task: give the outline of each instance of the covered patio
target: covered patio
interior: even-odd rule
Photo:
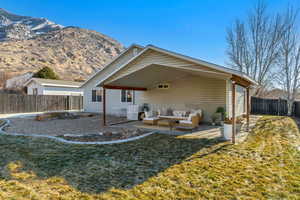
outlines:
[[[232,142],[235,143],[237,117],[241,117],[245,119],[247,130],[249,126],[250,88],[253,83],[249,78],[233,70],[225,68],[209,63],[150,46],[145,49],[138,55],[126,63],[107,77],[99,82],[97,86],[103,88],[103,125],[106,125],[106,107],[109,102],[106,102],[106,90],[110,89],[140,91],[142,92],[142,97],[133,103],[140,106],[145,104],[149,105],[150,109],[157,112],[167,108],[174,111],[185,111],[185,121],[191,120],[187,113],[192,111],[199,110],[201,119],[196,126],[191,129],[193,131],[205,131],[205,126],[208,127],[208,123],[210,123],[214,114],[219,107],[225,108],[227,114],[226,118],[231,121],[232,127]],[[155,124],[151,126],[143,124],[143,125],[156,130],[163,129],[172,131],[177,128],[176,123],[180,124],[182,120],[176,117],[175,120],[168,120],[169,126],[165,127]],[[208,129],[213,129],[217,127],[211,127]]]

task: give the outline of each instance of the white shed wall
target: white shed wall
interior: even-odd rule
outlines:
[[[76,96],[83,96],[83,90],[79,88],[75,88],[59,87],[53,87],[43,86],[33,81],[27,85],[27,94],[29,95],[33,95],[33,89],[35,88],[39,89],[36,91],[38,91],[37,95],[59,95]]]
[[[37,88],[38,94],[36,95],[43,95],[44,93],[44,87],[39,84],[35,83],[37,82],[32,81],[32,82],[28,84],[27,89],[27,94],[29,95],[33,95],[33,89]]]

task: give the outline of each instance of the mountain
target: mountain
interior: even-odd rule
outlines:
[[[15,74],[19,74],[29,72],[34,72],[45,66],[51,67],[62,79],[71,80],[85,79],[90,75],[100,69],[114,57],[118,55],[124,48],[122,44],[106,35],[93,31],[76,27],[63,27],[43,18],[36,18],[20,16],[12,14],[2,9],[0,11],[0,38],[2,38],[0,44],[0,72]]]
[[[0,9],[0,40],[24,39],[28,39],[37,35],[47,33],[51,31],[58,30],[63,28],[63,26],[50,21],[48,19],[42,18],[35,18],[27,16],[21,16],[13,14],[1,8]]]

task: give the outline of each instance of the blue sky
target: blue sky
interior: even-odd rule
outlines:
[[[0,0],[0,6],[9,11],[17,14],[36,17],[44,17],[65,26],[77,26],[97,31],[110,36],[127,46],[133,43],[145,45],[151,44],[174,51],[222,65],[226,65],[227,60],[226,53],[226,28],[231,25],[235,18],[245,18],[248,12],[256,2],[256,0],[162,0],[116,0],[112,1],[96,0],[8,0]],[[288,3],[293,4],[299,4],[299,0],[266,0],[271,10],[282,10]]]

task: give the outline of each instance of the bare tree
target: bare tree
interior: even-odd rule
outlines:
[[[293,7],[289,7],[286,12],[284,16],[284,22],[286,25],[286,30],[281,41],[279,55],[277,60],[278,68],[277,79],[278,83],[284,91],[284,97],[287,101],[288,107],[288,115],[292,115],[292,110],[293,104],[297,95],[299,91],[300,83],[300,44],[299,31],[296,22],[297,17],[297,13]]]
[[[279,53],[279,47],[281,43],[281,40],[285,31],[285,25],[283,22],[282,18],[279,14],[273,15],[268,15],[266,6],[261,0],[250,14],[246,22],[241,22],[240,20],[236,20],[232,28],[228,28],[227,37],[228,46],[227,53],[229,57],[230,65],[240,71],[246,74],[258,82],[260,86],[255,93],[259,96],[266,86],[267,87],[271,82],[270,75],[276,64],[276,60]]]

